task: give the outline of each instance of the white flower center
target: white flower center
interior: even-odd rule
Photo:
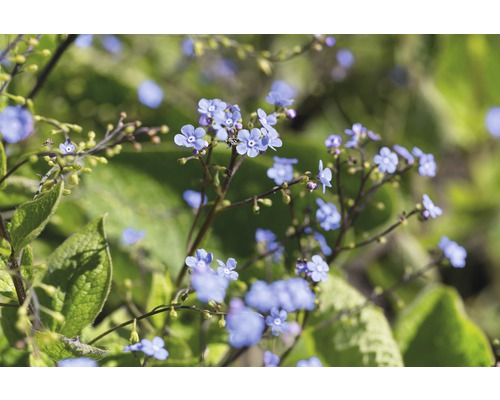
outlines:
[[[224,267],[224,274],[229,275],[230,274],[230,270],[226,267],[225,269]]]
[[[281,325],[281,319],[277,318],[275,318],[274,321],[274,325]]]
[[[252,147],[255,146],[255,141],[253,140],[249,140],[247,144],[248,147]]]

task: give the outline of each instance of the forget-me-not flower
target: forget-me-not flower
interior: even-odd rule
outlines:
[[[241,155],[247,154],[250,157],[256,157],[261,151],[265,151],[267,147],[262,143],[261,136],[261,130],[257,128],[253,128],[250,132],[244,129],[239,132],[237,138],[241,141],[236,147],[236,151]]]
[[[500,107],[496,106],[495,107],[491,107],[487,112],[485,119],[485,124],[487,129],[491,135],[497,138],[500,138]]]
[[[317,176],[318,179],[323,186],[323,193],[325,193],[326,187],[332,187],[331,181],[332,179],[332,172],[330,168],[324,168],[323,170],[323,163],[321,159],[319,162],[319,172]]]
[[[326,281],[328,278],[329,265],[318,255],[313,255],[312,260],[307,262],[307,267],[311,275],[311,279],[315,282]]]
[[[192,190],[187,190],[183,193],[183,197],[187,204],[191,207],[195,209],[199,208],[201,204],[205,205],[207,203],[208,199],[206,195],[205,194],[203,198],[203,202],[202,204],[202,199],[201,192],[199,192]]]
[[[398,158],[397,154],[393,152],[387,147],[382,147],[379,154],[375,155],[373,160],[378,166],[379,171],[383,173],[394,173],[396,170],[398,162]]]
[[[414,158],[410,151],[405,148],[405,147],[398,145],[394,145],[393,148],[396,152],[398,154],[405,159],[408,164],[413,164],[414,162]]]
[[[181,128],[181,134],[176,134],[174,138],[174,142],[179,146],[192,147],[196,150],[199,151],[207,147],[208,147],[208,142],[201,138],[205,135],[205,131],[203,128],[199,127],[195,129],[193,125],[188,124]]]
[[[141,103],[146,106],[154,109],[159,107],[161,105],[164,95],[164,93],[160,86],[151,80],[146,80],[141,83],[138,87],[138,98]]]
[[[140,240],[145,237],[146,233],[143,229],[139,231],[137,230],[132,227],[128,227],[122,231],[122,240],[125,245],[130,246],[136,243]]]
[[[185,262],[187,266],[192,268],[196,272],[203,272],[207,270],[211,270],[210,264],[213,260],[213,254],[208,252],[204,249],[199,249],[195,251],[195,256],[190,256],[186,257]]]
[[[237,263],[235,259],[233,258],[228,258],[227,262],[225,264],[222,260],[217,260],[219,266],[217,270],[218,275],[228,280],[233,281],[237,279],[239,275],[238,272],[234,271],[236,267]]]
[[[424,194],[423,197],[423,203],[422,203],[425,208],[424,212],[423,213],[424,217],[429,218],[429,217],[434,218],[438,216],[442,215],[442,209],[434,204],[433,202],[427,194]]]
[[[293,178],[293,164],[295,164],[299,161],[296,159],[281,158],[274,155],[274,163],[273,167],[269,168],[267,172],[267,176],[275,181],[276,185],[281,185],[285,182],[290,182]]]
[[[447,237],[443,236],[440,241],[438,245],[443,252],[446,258],[450,261],[451,265],[455,268],[463,268],[465,265],[467,253],[464,247],[460,246],[456,242],[452,241]]]
[[[289,327],[289,323],[286,322],[287,316],[287,312],[284,310],[280,310],[276,306],[271,309],[270,315],[266,317],[266,325],[271,327],[271,332],[274,336],[278,336],[279,334],[287,331]]]
[[[202,302],[207,303],[212,300],[218,303],[223,303],[225,296],[229,280],[219,275],[210,269],[206,269],[206,270],[199,272],[196,269],[191,276],[191,286],[195,289],[198,299]]]
[[[20,106],[7,106],[0,114],[0,132],[2,135],[4,140],[9,143],[16,143],[27,138],[33,131],[34,127],[34,121],[30,112],[26,109]]]
[[[164,348],[165,344],[164,340],[157,336],[150,340],[146,339],[142,339],[141,342],[128,346],[123,347],[123,351],[140,351],[147,355],[147,356],[151,356],[158,360],[163,361],[167,359],[170,353]]]
[[[322,228],[326,231],[334,230],[339,228],[341,219],[341,216],[337,209],[335,205],[331,203],[327,203],[320,198],[316,198],[316,202],[319,207],[316,213],[316,217]]]
[[[59,147],[59,148],[63,154],[73,154],[75,150],[75,145],[73,144],[72,143],[70,139],[68,137],[65,142],[60,144]]]
[[[277,367],[279,364],[280,360],[279,356],[275,354],[270,351],[266,351],[264,354],[263,359],[265,368],[266,367]]]
[[[244,306],[239,299],[234,299],[230,301],[230,306],[226,321],[226,328],[229,332],[229,344],[233,347],[237,348],[248,347],[255,345],[261,340],[265,325],[264,318],[259,314],[249,308]]]

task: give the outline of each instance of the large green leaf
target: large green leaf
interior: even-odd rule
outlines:
[[[48,192],[40,196],[35,200],[24,203],[17,208],[12,217],[10,233],[12,245],[16,253],[17,253],[24,247],[35,239],[42,231],[56,210],[60,200],[64,186],[62,179],[55,187]]]
[[[69,337],[77,336],[85,326],[93,322],[97,315],[101,311],[110,289],[112,272],[111,260],[104,230],[104,216],[87,225],[69,238],[58,247],[48,260],[48,269],[43,279],[43,283],[54,286],[57,292],[51,297],[41,290],[39,294],[39,300],[42,305],[53,311],[58,312],[64,317],[64,321],[57,320],[53,316],[46,313],[41,314],[42,320],[47,328]]]
[[[460,296],[453,288],[440,286],[432,286],[415,299],[400,316],[395,325],[395,334],[407,366],[491,366],[494,362],[494,357],[487,339],[483,333],[466,315]]]
[[[57,361],[68,358],[86,357],[92,359],[99,360],[109,353],[107,350],[85,344],[80,342],[79,338],[70,338],[51,332],[36,332],[35,337],[35,342],[39,349],[48,355],[52,360]]]
[[[355,289],[340,277],[330,276],[329,280],[321,285],[320,309],[312,313],[311,324],[313,328],[312,335],[314,339],[319,356],[331,366],[403,366],[403,361],[390,327],[382,311],[377,307],[371,305],[364,307],[359,311],[349,313],[343,318],[337,318],[340,312],[350,309],[364,303],[366,299]],[[323,322],[329,320],[333,321],[327,325]],[[319,326],[315,330],[314,326]]]

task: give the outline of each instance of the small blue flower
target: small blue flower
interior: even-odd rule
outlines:
[[[437,167],[432,154],[427,154],[415,146],[412,150],[412,153],[414,156],[419,158],[419,166],[418,171],[421,176],[435,177]]]
[[[7,106],[0,114],[0,132],[2,135],[4,140],[9,143],[16,143],[27,138],[33,131],[34,127],[34,121],[30,112],[26,109],[20,106]]]
[[[191,284],[195,291],[199,300],[204,303],[207,303],[212,300],[218,303],[222,303],[225,297],[228,284],[228,280],[212,271],[211,269],[207,269],[198,273],[197,269],[191,276]]]
[[[187,266],[192,268],[196,272],[204,272],[207,270],[211,270],[210,264],[213,260],[213,254],[208,252],[203,249],[197,249],[195,255],[196,256],[190,256],[186,257],[185,262]]]
[[[238,272],[234,271],[236,267],[237,263],[235,259],[233,258],[228,258],[227,262],[225,263],[220,260],[217,260],[218,264],[220,265],[217,270],[218,275],[228,280],[233,281],[237,279],[239,275]]]
[[[278,306],[278,300],[274,291],[272,287],[263,281],[256,281],[251,285],[250,290],[246,293],[245,297],[245,301],[247,305],[252,307],[256,309],[261,312],[268,312],[272,308]]]
[[[333,47],[335,45],[336,41],[336,39],[332,36],[327,36],[325,39],[325,45],[328,47]]]
[[[429,216],[433,218],[435,218],[438,216],[442,215],[443,210],[439,207],[434,205],[434,204],[430,198],[427,194],[423,194],[423,205],[426,209],[423,213],[424,217],[429,218]]]
[[[314,309],[316,297],[314,293],[310,288],[308,282],[304,279],[300,277],[296,277],[291,279],[285,280],[285,287],[290,295],[290,304],[280,304],[280,307],[284,309],[288,312],[293,312],[298,310],[305,309],[310,311]],[[280,298],[279,294],[277,298]]]
[[[281,147],[282,145],[282,141],[279,137],[278,133],[275,129],[268,125],[264,126],[266,127],[261,128],[261,131],[263,136],[261,140],[262,145],[267,149],[267,147],[269,147],[275,151],[276,151],[276,147]]]
[[[451,265],[455,268],[461,268],[465,267],[467,253],[464,247],[460,246],[456,242],[452,241],[447,237],[443,236],[440,241],[438,245],[443,252],[446,258],[450,261]]]
[[[302,360],[298,362],[296,366],[299,367],[323,367],[322,363],[321,362],[318,358],[313,356],[308,360]]]
[[[321,250],[325,256],[329,256],[332,254],[332,250],[328,245],[326,239],[323,235],[316,231],[314,231],[313,234],[314,237],[320,246]]]
[[[182,127],[181,130],[182,134],[175,134],[174,141],[178,146],[193,147],[198,151],[208,147],[208,142],[202,138],[205,134],[205,130],[200,127],[195,129],[193,125],[188,124]]]
[[[76,38],[75,43],[74,41],[75,46],[82,48],[86,48],[91,46],[93,41],[93,35],[91,34],[81,34]]]
[[[65,143],[61,143],[59,146],[59,148],[63,154],[73,154],[75,150],[75,145],[73,144],[72,143],[70,139],[68,139],[70,138],[66,139]]]
[[[383,173],[393,173],[397,170],[398,158],[397,154],[393,152],[387,147],[382,147],[379,154],[375,155],[373,160],[378,166],[379,171]]]
[[[158,360],[163,361],[167,359],[170,353],[164,348],[165,344],[164,340],[156,335],[152,341],[147,339],[142,339],[141,342],[128,346],[123,347],[123,351],[140,351],[147,355],[147,356],[151,356]]]
[[[195,57],[196,55],[194,49],[194,43],[193,39],[189,38],[187,38],[183,40],[181,44],[182,52],[188,57]]]
[[[295,271],[297,275],[305,274],[308,271],[307,267],[307,263],[305,260],[299,259],[298,259],[295,266]]]
[[[267,115],[265,111],[259,108],[257,111],[258,117],[260,124],[264,127],[267,125],[272,125],[270,126],[277,124],[277,118],[275,113],[268,115]]]
[[[141,103],[146,106],[154,109],[158,108],[161,104],[164,96],[164,92],[154,81],[150,80],[146,80],[141,83],[138,87],[138,98]]]
[[[122,233],[122,240],[125,245],[130,246],[136,243],[145,237],[146,233],[144,230],[138,231],[131,227],[127,227],[129,228],[124,229]]]
[[[299,161],[295,159],[282,158],[274,156],[274,166],[267,170],[267,175],[270,179],[274,179],[276,185],[281,185],[285,182],[290,182],[293,178],[293,166],[291,166]]]
[[[57,367],[98,367],[98,365],[97,361],[84,357],[80,357],[82,358],[70,358],[61,360],[57,363]]]
[[[316,217],[322,228],[326,231],[337,229],[340,227],[341,216],[334,204],[325,202],[319,198],[315,200],[319,208],[316,213]]]
[[[216,134],[217,139],[223,141],[227,140],[230,134],[232,135],[236,132],[237,126],[240,122],[242,117],[239,108],[233,109],[230,107],[228,111],[216,111],[213,115],[214,127]]]
[[[342,138],[338,135],[333,134],[329,136],[328,137],[324,142],[327,149],[334,149],[339,148],[342,142]]]
[[[183,193],[183,197],[187,204],[191,207],[195,209],[199,208],[202,201],[201,192],[199,192],[192,190],[187,190]],[[203,198],[203,205],[207,204],[208,199],[206,195]]]
[[[271,327],[271,332],[274,336],[278,336],[279,334],[287,331],[290,325],[286,322],[287,316],[287,312],[284,310],[280,310],[276,306],[271,309],[270,315],[266,319],[266,325]]]
[[[101,38],[101,42],[104,48],[110,53],[114,54],[118,54],[122,52],[122,48],[123,46],[122,42],[119,38],[114,35],[107,34],[109,35],[103,35]]]
[[[204,98],[198,102],[198,111],[200,115],[204,115],[210,118],[213,118],[215,114],[225,111],[227,107],[227,103],[219,99],[208,100]]]
[[[278,367],[280,360],[279,356],[275,354],[270,351],[265,351],[263,359],[265,368],[266,367]]]
[[[272,83],[270,92],[277,92],[281,94],[284,98],[288,98],[291,99],[297,96],[297,89],[294,87],[281,80],[276,80]]]
[[[485,125],[490,134],[496,138],[500,138],[500,107],[496,106],[495,107],[491,107],[487,112],[485,119]]]
[[[348,49],[344,48],[338,50],[336,57],[338,62],[340,66],[346,69],[350,69],[354,64],[355,60],[353,53]]]
[[[394,145],[393,148],[396,152],[397,153],[406,160],[409,165],[410,163],[410,165],[414,163],[414,158],[412,154],[404,147],[399,145]]]
[[[346,129],[344,132],[352,138],[345,144],[345,148],[349,148],[358,147],[360,139],[364,139],[367,137],[372,140],[377,141],[381,140],[380,135],[376,134],[369,130],[360,123],[356,123],[352,125],[352,129]]]
[[[317,176],[318,179],[323,186],[323,193],[325,193],[326,187],[332,187],[331,181],[332,179],[332,171],[328,168],[323,169],[323,163],[321,159],[319,162],[319,172]]]
[[[250,132],[247,130],[242,130],[239,132],[237,138],[241,141],[236,147],[236,151],[241,155],[247,154],[250,157],[255,157],[260,154],[260,152],[266,150],[266,146],[262,144],[261,137],[261,130],[257,128],[253,128]]]
[[[230,308],[227,317],[226,327],[229,332],[229,344],[233,347],[237,348],[248,347],[255,345],[261,340],[265,326],[263,317],[249,308],[243,306],[238,300],[240,299],[233,299],[230,303]]]
[[[292,105],[294,100],[292,99],[288,99],[282,96],[280,93],[276,92],[271,92],[266,96],[265,100],[269,103],[277,106],[284,107]]]
[[[307,267],[311,275],[311,279],[315,282],[326,281],[328,278],[329,265],[318,255],[313,255],[312,260],[307,262]]]
[[[256,229],[255,239],[257,243],[265,243],[272,242],[276,240],[276,235],[270,230],[266,230],[259,228]]]

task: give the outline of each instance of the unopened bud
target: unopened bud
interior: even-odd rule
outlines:
[[[376,240],[381,244],[385,244],[387,243],[387,239],[383,236],[381,237],[380,237]]]
[[[64,189],[62,193],[63,196],[69,196],[71,194],[71,190],[69,189]]]
[[[207,310],[204,310],[203,313],[203,317],[206,319],[210,319],[214,316]]]
[[[187,161],[186,158],[181,158],[176,161],[181,165],[185,165]]]
[[[162,125],[160,128],[160,133],[165,134],[167,134],[169,131],[169,127],[166,125]]]
[[[131,344],[134,344],[139,342],[140,340],[140,338],[138,333],[135,329],[131,332],[129,340]]]
[[[272,206],[272,200],[268,198],[260,198],[259,197],[258,202],[265,206],[269,207]]]
[[[176,311],[174,307],[171,307],[170,311],[169,313],[171,318],[176,318],[178,317],[178,313]]]
[[[18,64],[22,64],[26,62],[26,57],[22,55],[16,55],[14,58],[14,62]]]
[[[220,328],[224,328],[226,325],[226,321],[224,317],[225,316],[221,316],[220,321],[219,319],[218,324]]]
[[[157,145],[161,143],[161,139],[157,136],[155,136],[151,138],[151,141],[152,143]]]
[[[261,214],[260,213],[260,208],[257,203],[255,203],[252,210],[255,215]]]
[[[382,202],[377,202],[376,204],[376,208],[379,210],[384,210],[385,208],[385,204]]]
[[[127,290],[131,290],[133,286],[133,284],[132,280],[127,278],[128,279],[125,279],[123,283],[124,285]]]
[[[39,53],[45,57],[49,57],[51,55],[51,51],[48,49],[44,49]]]
[[[33,164],[37,162],[38,160],[38,156],[36,155],[31,155],[29,158],[30,163],[34,163]]]
[[[38,69],[38,65],[34,64],[30,64],[30,65],[26,67],[26,71],[31,72],[36,72]]]

